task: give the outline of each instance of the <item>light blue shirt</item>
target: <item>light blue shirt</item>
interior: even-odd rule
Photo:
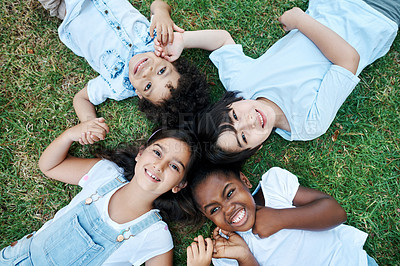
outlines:
[[[91,103],[97,105],[109,98],[117,100],[122,100],[129,97],[136,96],[135,89],[129,80],[129,61],[135,54],[154,51],[153,41],[149,34],[149,28],[150,24],[148,20],[126,0],[114,0],[110,1],[104,0],[74,0],[70,1],[66,1],[67,15],[58,30],[61,41],[76,54],[85,58],[92,68],[99,73],[99,76],[89,81],[87,90]]]
[[[297,30],[293,30],[268,49],[263,55],[256,59],[250,58],[244,54],[241,45],[226,45],[210,54],[210,58],[218,69],[221,82],[228,91],[239,91],[241,96],[245,99],[256,99],[262,97],[269,99],[279,106],[284,113],[290,125],[291,132],[280,129],[275,130],[278,134],[287,140],[312,140],[326,132],[340,107],[359,81],[358,77],[342,67],[332,64],[308,38]],[[307,13],[336,32],[354,47],[360,55],[360,60],[357,75],[370,63],[387,53],[397,33],[397,25],[361,0],[339,0],[335,1],[323,0],[310,0]]]

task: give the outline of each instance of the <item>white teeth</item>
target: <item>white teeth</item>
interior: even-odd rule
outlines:
[[[139,64],[137,68],[137,72],[139,72],[139,71],[143,65],[147,62],[147,58],[146,60]]]
[[[161,180],[159,179],[154,175],[150,173],[150,172],[146,170],[146,173],[154,179],[154,180],[159,181]]]
[[[263,128],[264,125],[264,121],[262,116],[257,110],[257,113],[261,121],[261,125]]]
[[[241,221],[245,215],[245,211],[246,210],[242,209],[237,216],[232,222],[233,223],[237,223]]]

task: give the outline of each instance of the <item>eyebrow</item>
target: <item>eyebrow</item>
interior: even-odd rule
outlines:
[[[179,160],[174,157],[173,156],[173,160],[177,161],[177,163],[179,163],[182,167],[184,171],[186,169],[184,164]],[[161,150],[163,153],[165,149],[159,144],[155,143],[154,146],[158,146]]]
[[[227,189],[232,185],[232,183],[228,183],[224,188],[221,194],[222,199],[223,198],[225,194]],[[216,204],[214,203],[210,203],[203,207],[205,213],[207,209],[207,208],[211,207],[211,206]]]

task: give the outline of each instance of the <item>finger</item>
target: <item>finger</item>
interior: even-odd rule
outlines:
[[[193,255],[193,256],[197,256],[199,252],[198,244],[196,242],[192,242],[191,247]]]
[[[81,138],[80,139],[83,144],[84,145],[89,144],[88,140],[87,139],[86,133],[84,132],[81,133]]]
[[[219,236],[219,232],[220,228],[218,227],[216,227],[213,231],[213,236],[214,238],[218,236]]]
[[[206,238],[206,244],[207,248],[206,251],[207,256],[211,256],[213,252],[213,240],[212,242],[211,238]]]
[[[206,249],[204,239],[202,235],[200,235],[196,238],[198,238],[198,243],[199,253],[202,254]]]
[[[193,260],[194,256],[192,249],[192,248],[193,247],[189,246],[187,248],[187,259],[189,260]]]
[[[149,30],[150,36],[152,39],[154,36],[154,30],[155,26],[154,23],[151,23]]]
[[[165,46],[167,44],[168,38],[168,28],[164,26],[163,25],[162,32],[162,42]]]
[[[183,33],[185,30],[181,28],[175,24],[173,24],[173,30],[178,32]]]
[[[102,140],[104,140],[105,137],[104,134],[99,133],[95,132],[91,132],[90,138],[95,142]]]
[[[174,34],[173,29],[172,27],[168,27],[168,42],[172,44],[173,42]]]

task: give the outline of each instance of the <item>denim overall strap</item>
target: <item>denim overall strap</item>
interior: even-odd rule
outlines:
[[[41,232],[33,236],[30,245],[30,252],[31,260],[34,265],[101,265],[114,251],[118,249],[125,239],[118,238],[121,233],[116,230],[103,220],[96,206],[92,202],[97,200],[96,196],[101,197],[127,182],[122,175],[111,180],[99,188],[96,193],[88,198],[93,200],[88,203],[87,199],[81,202],[76,206],[53,222]],[[140,223],[144,224],[138,227],[136,234],[161,219],[155,219],[154,214],[146,216],[149,217]],[[132,236],[128,236],[127,239]]]
[[[119,235],[117,237],[117,241],[121,241],[126,240],[132,237],[133,237],[153,224],[157,222],[162,220],[162,218],[158,210],[157,210],[146,216],[146,218],[136,224],[132,227],[132,226],[127,229],[121,231]]]

